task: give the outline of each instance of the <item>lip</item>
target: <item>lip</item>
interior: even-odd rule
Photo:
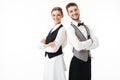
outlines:
[[[77,18],[79,16],[77,15],[73,15],[74,18]]]

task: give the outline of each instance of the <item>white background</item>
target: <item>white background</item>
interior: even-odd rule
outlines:
[[[44,66],[43,67],[44,61],[44,52],[39,49],[39,43],[45,33],[49,32],[48,31],[51,27],[52,22],[50,14],[51,9],[56,6],[59,6],[63,8],[64,14],[64,19],[63,17],[62,22],[66,28],[69,23],[71,21],[67,14],[65,8],[66,4],[71,1],[70,0],[20,0],[0,0],[0,80],[43,80],[42,77]],[[79,6],[81,15],[81,19],[86,23],[91,26],[91,27],[98,39],[100,44],[100,46],[96,49],[92,51],[92,57],[93,55],[92,64],[92,80],[120,80],[120,50],[120,40],[119,36],[120,32],[119,26],[120,28],[120,1],[118,0],[71,0],[72,1],[77,3]],[[70,51],[69,44],[64,50],[64,56],[66,64],[67,69],[66,73],[66,77],[68,78],[69,64],[72,54]]]

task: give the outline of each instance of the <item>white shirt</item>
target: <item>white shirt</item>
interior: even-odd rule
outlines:
[[[89,28],[90,32],[91,39],[88,39],[85,41],[79,41],[75,33],[75,32],[74,28],[70,25],[70,26],[66,28],[67,36],[70,43],[75,49],[79,51],[85,49],[86,50],[90,50],[96,48],[98,45],[98,40],[97,39],[90,28],[88,27],[90,26],[86,26]],[[81,27],[77,27],[83,34],[87,39],[87,33],[87,32],[84,26],[79,26]],[[72,21],[73,24],[77,26],[78,22]]]
[[[63,49],[64,48],[66,44],[66,31],[64,27],[61,27],[59,30],[57,35],[54,41],[55,41],[55,46],[54,47],[50,47],[44,48],[43,45],[45,44],[41,43],[40,44],[40,48],[47,52],[55,52],[60,48],[61,44]],[[54,26],[51,32],[52,32],[58,28],[61,24],[57,24],[59,25]]]

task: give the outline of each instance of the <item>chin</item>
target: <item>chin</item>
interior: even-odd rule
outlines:
[[[71,18],[76,21],[77,20],[79,20],[79,18]]]

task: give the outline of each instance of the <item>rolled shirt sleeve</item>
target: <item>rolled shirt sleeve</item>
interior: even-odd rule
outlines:
[[[91,40],[92,40],[92,44],[85,49],[87,50],[91,50],[97,48],[99,45],[98,39],[97,38],[94,34],[92,30],[89,28]]]
[[[67,36],[70,43],[75,49],[79,51],[87,48],[92,44],[92,40],[90,39],[83,41],[79,41],[75,33],[75,31],[73,27],[72,26],[68,26],[70,27],[66,28]]]

